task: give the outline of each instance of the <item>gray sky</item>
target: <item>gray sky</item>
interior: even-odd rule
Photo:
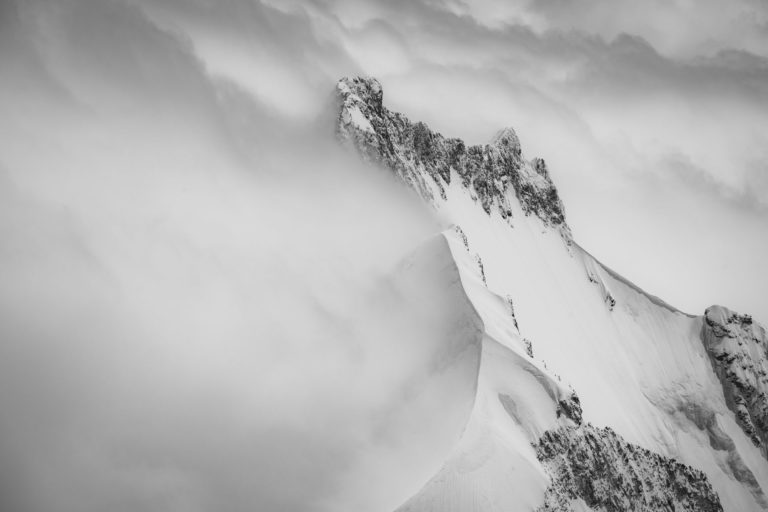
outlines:
[[[423,119],[442,132],[476,143],[486,141],[499,127],[512,125],[518,132],[527,155],[545,157],[565,201],[568,217],[578,240],[605,263],[684,310],[698,314],[715,302],[768,319],[768,275],[762,263],[768,260],[768,98],[768,8],[761,0],[728,2],[534,1],[378,1],[343,0],[239,2],[176,2],[141,3],[154,23],[183,36],[211,74],[232,80],[262,100],[269,108],[300,122],[312,118],[325,97],[329,83],[341,75],[363,73],[377,76],[385,86],[386,103],[415,119]]]
[[[424,374],[452,310],[423,310],[405,301],[385,275],[398,258],[437,228],[428,212],[396,185],[335,151],[318,130],[336,78],[361,73],[380,78],[388,106],[471,143],[486,142],[499,127],[514,126],[528,155],[546,158],[578,242],[609,266],[653,294],[692,314],[718,302],[768,322],[768,131],[768,9],[763,2],[476,1],[101,0],[0,0],[0,267],[0,486],[15,510],[392,510],[432,468],[424,465],[460,423],[429,408],[453,388]],[[417,290],[433,301],[446,294],[427,282]]]

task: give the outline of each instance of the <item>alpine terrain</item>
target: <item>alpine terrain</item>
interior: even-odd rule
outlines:
[[[542,158],[525,159],[514,129],[504,127],[488,144],[471,146],[456,138],[448,138],[384,106],[382,86],[373,78],[344,78],[336,86],[335,134],[341,144],[359,153],[364,161],[390,170],[432,206],[448,227],[402,263],[405,275],[429,268],[461,293],[453,302],[464,309],[455,333],[436,356],[436,371],[461,375],[462,396],[471,396],[462,413],[463,426],[450,449],[433,461],[433,476],[414,484],[415,493],[398,508],[400,512],[587,511],[768,511],[768,335],[751,317],[714,305],[698,316],[687,314],[642,290],[596,260],[573,239],[558,192]]]

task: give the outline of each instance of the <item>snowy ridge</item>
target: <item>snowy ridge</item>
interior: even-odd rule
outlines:
[[[582,424],[581,404],[576,391],[542,361],[530,356],[507,301],[489,289],[474,256],[472,239],[459,228],[444,232],[460,273],[463,288],[482,319],[483,339],[474,406],[462,436],[436,475],[415,495],[400,508],[399,512],[435,511],[550,510],[572,510],[577,502],[583,502],[582,510],[713,510],[722,510],[718,496],[704,473],[688,465],[629,443],[612,430]]]
[[[449,157],[461,141],[446,138],[383,107],[381,86],[373,79],[344,79],[337,84],[338,115],[335,131],[341,142],[359,152],[364,160],[386,166],[433,205],[439,217],[452,227],[444,232],[464,292],[483,323],[474,402],[463,431],[435,473],[399,510],[403,512],[534,511],[548,503],[557,510],[651,510],[660,499],[669,510],[697,510],[700,503],[704,510],[768,511],[768,462],[728,402],[735,402],[717,371],[703,337],[705,317],[687,315],[630,283],[571,241],[560,201],[543,163],[524,162],[514,130],[502,130],[488,146],[462,150],[455,165]],[[610,471],[634,471],[649,482],[640,493],[628,488],[604,492],[596,503],[557,479],[557,467],[576,467],[578,459],[559,459],[558,466],[536,449],[548,431],[551,441],[563,436],[578,442],[605,444],[599,449],[580,451],[591,480],[610,478]],[[758,378],[764,356],[752,348],[742,356],[751,360]],[[666,493],[660,467],[679,485]],[[758,391],[743,399],[747,405],[762,395]],[[627,464],[621,453],[641,454]],[[356,118],[358,110],[374,130]]]
[[[450,511],[471,510],[533,510],[542,502],[548,479],[531,444],[549,429],[577,425],[581,418],[580,405],[574,391],[560,381],[541,361],[530,357],[516,327],[507,300],[489,290],[484,282],[470,243],[465,243],[461,230],[449,230],[443,233],[460,272],[462,287],[482,319],[483,333],[475,402],[463,434],[437,474],[413,497],[400,508],[400,512],[432,510]]]
[[[576,242],[573,242],[579,252],[587,256],[584,262],[589,280],[600,286],[606,298],[606,302],[610,302],[608,299],[610,292],[605,286],[605,280],[597,278],[603,272],[612,278],[631,288],[638,293],[643,295],[653,303],[674,313],[682,314],[694,319],[697,316],[688,314],[678,309],[656,296],[650,294],[599,261]]]

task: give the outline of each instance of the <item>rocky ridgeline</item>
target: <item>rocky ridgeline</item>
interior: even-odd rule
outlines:
[[[723,510],[719,498],[703,472],[627,442],[609,428],[600,429],[589,425],[581,425],[577,427],[563,427],[545,432],[536,447],[536,454],[552,478],[552,482],[545,492],[545,500],[538,512],[551,511],[562,512],[574,510],[574,502],[580,499],[592,509],[610,512],[638,511],[647,512],[667,511],[672,512],[706,512]]]
[[[468,146],[459,138],[446,138],[421,122],[414,123],[400,113],[392,112],[383,106],[383,91],[378,81],[372,78],[343,78],[338,82],[336,92],[339,111],[335,133],[342,143],[354,146],[365,160],[382,164],[390,169],[427,199],[434,202],[434,189],[445,200],[445,186],[450,184],[452,169],[488,215],[495,210],[505,219],[510,220],[512,213],[507,192],[512,188],[526,215],[535,214],[547,225],[557,228],[566,239],[570,241],[570,231],[566,223],[563,206],[543,160],[538,158],[528,161],[523,159],[519,140],[512,128],[506,128],[496,134],[490,144]]]
[[[702,330],[701,337],[716,373],[722,385],[728,407],[733,411],[739,424],[755,445],[759,447],[764,456],[768,456],[768,339],[765,328],[753,322],[749,315],[740,315],[720,306],[712,306],[706,310]]]

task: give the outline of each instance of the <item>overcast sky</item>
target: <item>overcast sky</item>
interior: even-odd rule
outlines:
[[[361,73],[377,76],[385,87],[386,103],[450,136],[459,136],[472,143],[484,143],[499,127],[512,126],[519,132],[526,155],[546,158],[564,199],[569,221],[580,244],[642,287],[695,315],[715,302],[768,319],[768,275],[762,262],[768,261],[768,43],[768,5],[761,0],[717,1],[565,1],[429,0],[413,1],[317,0],[313,2],[272,1],[176,2],[138,2],[155,25],[180,37],[211,74],[229,79],[258,97],[274,114],[305,122],[320,109],[332,81],[342,75]]]
[[[0,0],[0,406],[0,495],[18,511],[177,510],[391,510],[431,471],[430,454],[440,453],[457,422],[430,409],[450,387],[439,381],[420,383],[435,340],[453,312],[417,310],[382,281],[395,262],[437,228],[430,213],[393,183],[337,153],[323,137],[321,119],[336,80],[344,75],[371,74],[383,83],[385,104],[448,135],[483,144],[502,126],[515,127],[526,155],[546,159],[577,241],[605,264],[684,311],[698,314],[715,302],[768,321],[768,3],[755,1],[381,0],[156,0]],[[425,285],[422,294],[445,295]]]
[[[700,314],[707,305],[718,303],[768,319],[768,274],[761,263],[768,260],[768,34],[768,5],[760,0],[624,2],[404,0],[226,1],[130,0],[106,3],[67,0],[48,10],[33,0],[22,11],[24,30],[57,74],[72,74],[73,63],[65,64],[57,38],[64,38],[82,62],[104,78],[134,80],[138,71],[151,81],[151,68],[141,60],[157,42],[134,40],[127,25],[129,11],[166,36],[204,67],[208,76],[232,83],[255,96],[269,115],[302,123],[310,122],[326,102],[332,83],[340,76],[361,73],[377,76],[385,87],[386,103],[448,135],[482,144],[502,125],[516,128],[527,155],[545,157],[559,188],[577,241],[596,256],[638,284],[688,312]],[[77,16],[65,17],[64,11],[78,11]]]

